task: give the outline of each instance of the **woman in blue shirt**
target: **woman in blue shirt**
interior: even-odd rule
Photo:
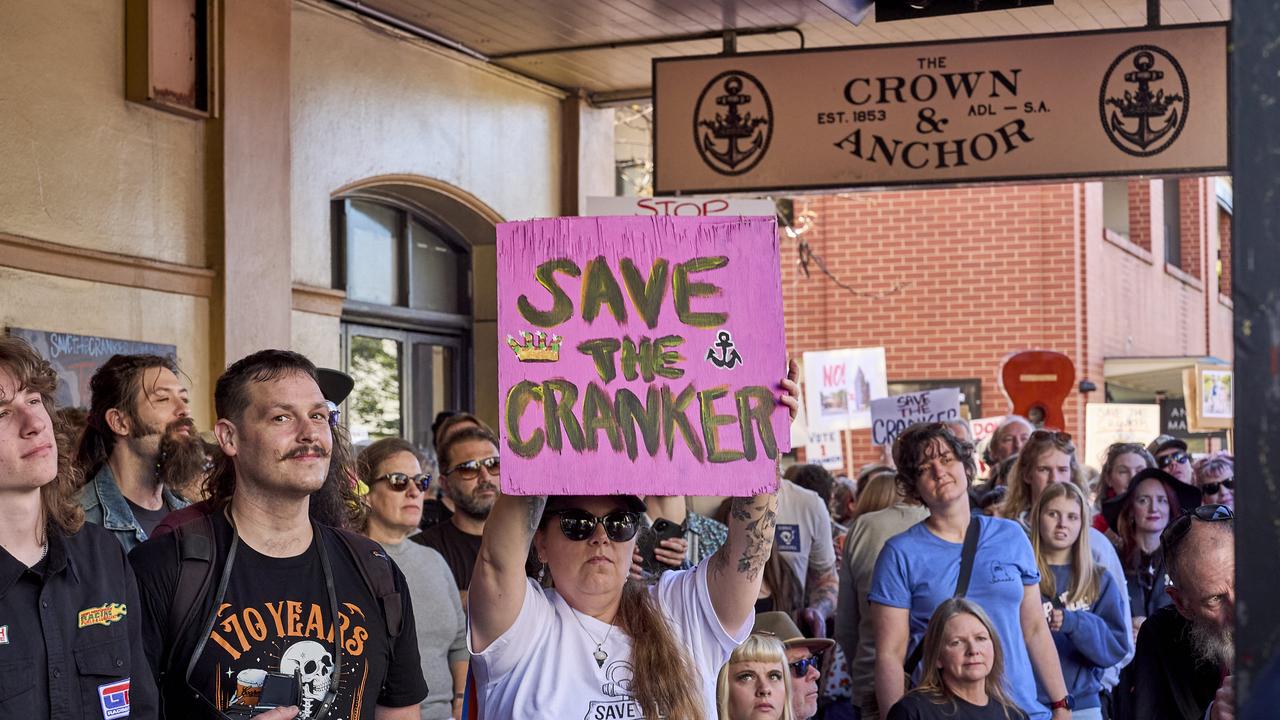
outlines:
[[[1089,545],[1089,533],[1083,532],[1089,513],[1088,501],[1078,487],[1070,483],[1058,483],[1046,488],[1033,508],[1030,516],[1032,532],[1031,540],[1041,578],[1040,588],[1045,614],[1059,657],[1067,687],[1075,702],[1073,717],[1077,720],[1101,720],[1102,675],[1107,668],[1119,662],[1126,653],[1129,623],[1122,603],[1121,592],[1110,573],[1095,563]],[[1043,704],[1050,700],[1042,687],[1038,697]]]
[[[920,501],[931,511],[927,519],[888,541],[878,559],[868,600],[876,635],[876,696],[880,708],[892,708],[905,692],[904,660],[912,646],[918,644],[935,609],[954,594],[960,569],[963,542],[971,517],[968,488],[976,473],[972,444],[957,439],[941,423],[915,425],[900,434],[894,446],[897,480],[904,497]],[[1051,635],[1044,619],[1039,590],[1040,577],[1026,534],[1015,521],[980,516],[976,557],[966,597],[980,605],[990,617],[1001,640],[1010,697],[1033,720],[1067,720],[1070,702]],[[1048,708],[1037,700],[1036,674],[1053,699]]]

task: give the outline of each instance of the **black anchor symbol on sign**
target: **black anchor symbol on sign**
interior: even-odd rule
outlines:
[[[733,369],[736,365],[743,364],[742,358],[735,347],[729,332],[721,330],[718,334],[718,341],[708,350],[706,359],[721,368]],[[716,348],[720,349],[720,356],[716,358]]]

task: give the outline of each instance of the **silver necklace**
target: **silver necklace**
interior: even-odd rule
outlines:
[[[611,623],[604,639],[597,642],[594,637],[585,627],[575,609],[570,606],[568,606],[580,627],[596,645],[596,650],[591,654],[597,663],[598,667],[602,668],[608,657],[602,646],[606,642],[612,631],[613,627]]]

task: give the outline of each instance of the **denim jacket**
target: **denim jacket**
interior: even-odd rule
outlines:
[[[147,539],[147,535],[140,526],[120,489],[108,464],[104,462],[92,479],[81,491],[80,502],[85,511],[85,520],[103,527],[114,535],[121,543],[126,553]],[[188,506],[189,502],[174,494],[167,487],[162,489],[163,502],[172,511]]]

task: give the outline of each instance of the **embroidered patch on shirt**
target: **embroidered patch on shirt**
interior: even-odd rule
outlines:
[[[123,603],[109,603],[100,606],[84,609],[78,613],[78,625],[80,629],[94,625],[109,625],[122,619],[127,615],[127,606]]]
[[[129,697],[130,685],[130,679],[126,678],[122,680],[112,682],[98,686],[98,692],[104,719],[109,720],[128,717],[130,713],[130,701]]]
[[[8,635],[9,625],[4,625],[0,627],[0,645],[5,645],[9,644],[9,639]]]
[[[775,537],[775,543],[779,551],[801,552],[801,546],[799,526],[791,524],[780,524],[776,526]]]

